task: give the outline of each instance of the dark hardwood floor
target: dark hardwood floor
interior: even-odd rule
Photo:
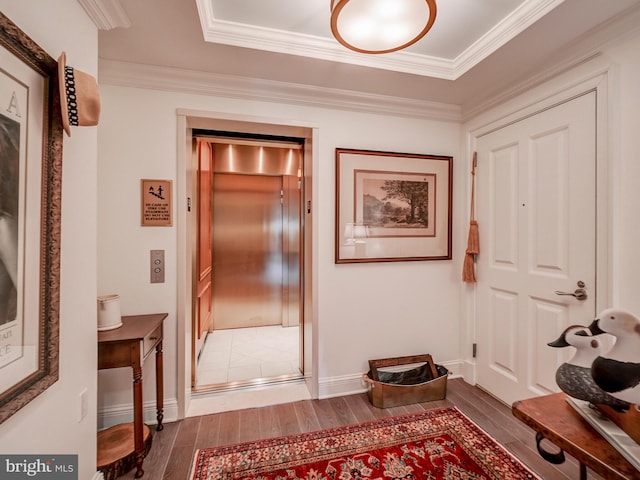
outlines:
[[[536,473],[544,480],[579,479],[579,467],[576,461],[568,456],[564,464],[556,466],[548,463],[540,457],[536,450],[534,432],[514,417],[510,408],[483,391],[466,383],[461,379],[449,379],[446,400],[444,400],[379,410],[370,404],[365,393],[361,394],[318,400],[308,400],[266,407],[241,410],[188,418],[177,422],[167,423],[162,431],[154,433],[152,448],[144,463],[145,474],[142,479],[155,480],[188,480],[196,449],[298,433],[366,421],[384,417],[454,405]],[[589,470],[588,475],[590,480],[602,479]],[[134,479],[134,469],[121,478]]]

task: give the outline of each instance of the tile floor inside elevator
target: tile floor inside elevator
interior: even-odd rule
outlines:
[[[267,379],[287,375],[299,375],[299,327],[283,327],[279,325],[272,326],[217,330],[208,334],[206,341],[198,360],[197,371],[197,387],[250,381],[257,379]]]

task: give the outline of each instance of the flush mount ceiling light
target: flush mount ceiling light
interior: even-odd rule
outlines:
[[[407,47],[418,41],[431,29],[436,17],[436,5],[435,0],[331,0],[331,30],[336,39],[347,48],[362,53],[379,54],[393,52]]]

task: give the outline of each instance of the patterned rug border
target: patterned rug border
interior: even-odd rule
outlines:
[[[365,452],[374,448],[382,448],[392,446],[405,441],[409,441],[432,436],[438,431],[447,433],[454,437],[458,437],[455,431],[446,429],[442,427],[435,431],[417,431],[414,425],[421,422],[455,416],[468,424],[469,428],[474,429],[476,435],[487,438],[495,449],[501,453],[512,464],[519,468],[532,480],[542,480],[531,469],[484,430],[474,421],[454,406],[450,406],[377,419],[369,420],[363,422],[300,433],[232,444],[203,448],[196,450],[192,464],[189,480],[196,480],[196,474],[200,474],[198,460],[203,452],[210,452],[209,456],[222,456],[254,450],[267,448],[274,449],[282,448],[293,443],[312,442],[332,437],[340,438],[370,430],[381,431],[399,426],[403,427],[406,423],[409,427],[400,435],[388,436],[386,441],[376,440],[375,445],[362,445],[355,447],[347,441],[344,448],[351,454]],[[330,458],[340,454],[342,450],[338,444],[335,448],[320,454],[315,450],[310,450],[306,455],[309,461],[315,461]],[[278,456],[274,456],[273,464],[265,464],[262,468],[285,468],[289,465],[282,463]],[[461,447],[472,457],[477,457],[477,453],[469,448],[462,437],[456,439]],[[298,458],[291,463],[297,463],[302,459]],[[481,464],[483,458],[477,458]],[[410,428],[413,423],[415,428]]]

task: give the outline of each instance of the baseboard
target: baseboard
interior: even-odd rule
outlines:
[[[319,398],[322,399],[354,394],[363,393],[367,391],[367,386],[362,379],[362,374],[354,374],[320,379],[319,384]],[[461,359],[456,361],[438,363],[449,370],[450,374],[449,378],[456,378],[461,377],[464,363]]]
[[[463,369],[464,361],[462,360],[454,360],[456,361],[440,362],[437,363],[447,368],[449,372],[449,378],[458,378],[464,375],[462,373]]]
[[[319,381],[319,398],[323,399],[366,392],[367,389],[365,384],[362,380],[362,374],[357,374],[355,375],[346,375],[338,377],[333,377],[321,379]]]
[[[362,393],[367,392],[367,386],[362,379],[362,373],[319,379],[319,399]],[[133,418],[133,407],[131,403],[106,408],[98,412],[98,429],[101,430],[118,424],[131,422]],[[475,377],[475,365],[461,360],[438,363],[449,370],[449,378],[457,378],[462,377],[466,379]],[[164,422],[173,422],[178,420],[178,407],[176,398],[164,401]],[[145,424],[156,425],[156,407],[155,400],[143,403],[143,416]]]
[[[477,368],[475,360],[466,360],[461,363],[461,368],[460,372],[462,377],[465,381],[471,385],[476,385],[477,381]]]
[[[128,423],[133,421],[133,404],[124,404],[122,405],[112,406],[98,411],[98,429],[100,430],[123,423]],[[163,418],[163,422],[173,422],[178,420],[178,408],[176,398],[164,401]],[[151,425],[157,424],[157,412],[155,400],[143,403],[143,415],[144,423]]]

